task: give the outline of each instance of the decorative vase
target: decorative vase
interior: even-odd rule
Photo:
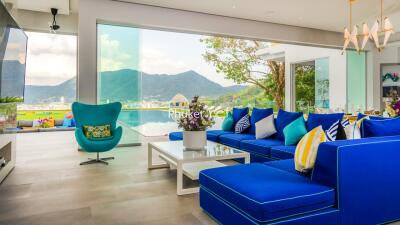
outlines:
[[[207,138],[206,131],[183,131],[183,145],[186,149],[191,150],[203,150],[207,144]]]

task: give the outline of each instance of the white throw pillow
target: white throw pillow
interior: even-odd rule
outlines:
[[[39,127],[40,125],[40,123],[38,119],[34,120],[33,121],[32,127],[36,128],[34,127]]]
[[[361,138],[361,134],[360,129],[357,124],[358,123],[353,123],[348,126],[344,128],[346,135],[347,139],[350,140],[355,139],[359,139]]]
[[[262,119],[255,123],[256,130],[255,133],[256,139],[261,139],[269,137],[276,133],[277,131],[275,127],[274,120],[274,116],[273,114],[269,116]]]

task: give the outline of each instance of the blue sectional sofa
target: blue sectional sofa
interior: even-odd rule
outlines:
[[[247,133],[241,134],[236,134],[232,132],[219,130],[211,130],[207,132],[207,138],[209,141],[213,141],[249,152],[251,157],[251,162],[263,162],[280,159],[289,159],[294,157],[295,146],[285,146],[284,141],[274,138],[266,139],[262,139],[256,140],[255,135]],[[169,139],[172,141],[182,140],[183,136],[182,132],[173,132],[169,134]]]
[[[251,162],[265,162],[273,160],[289,159],[293,159],[296,146],[285,146],[283,130],[290,123],[303,115],[303,113],[295,112],[289,112],[282,110],[279,111],[275,122],[277,133],[270,138],[260,139],[255,138],[255,121],[254,117],[259,116],[261,112],[264,116],[272,113],[272,109],[254,109],[252,115],[251,123],[253,124],[246,132],[237,134],[232,131],[213,130],[207,131],[207,140],[216,142],[242,150],[250,153]],[[307,121],[307,128],[310,130],[315,127],[321,125],[326,129],[335,122],[342,119],[344,115],[343,113],[325,114],[315,114],[309,113],[309,121]],[[182,132],[173,132],[169,134],[169,138],[171,141],[182,140],[183,136]],[[249,110],[244,109],[236,109],[239,117],[247,114]],[[234,116],[235,114],[235,108],[234,110]]]
[[[320,145],[315,166],[312,172],[308,174],[298,173],[294,168],[294,160],[290,159],[238,165],[205,170],[200,173],[200,206],[212,217],[221,224],[236,224],[244,225],[249,224],[310,225],[314,224],[335,225],[367,225],[387,223],[400,219],[400,144],[400,135],[390,137],[380,137],[341,141],[327,142]],[[262,153],[269,157],[278,158],[288,158],[295,151],[289,146],[279,147],[279,141],[277,147],[270,147]],[[242,141],[242,147],[246,147],[247,142],[252,143],[248,141]],[[265,146],[269,146],[273,143],[265,144]],[[255,152],[260,150],[251,149]]]

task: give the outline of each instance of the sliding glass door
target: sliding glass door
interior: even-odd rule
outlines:
[[[321,112],[329,110],[330,106],[329,95],[329,59],[327,58],[316,59],[316,60],[297,63],[292,65],[292,74],[294,82],[295,96],[294,94],[295,110],[297,111],[301,111],[305,113],[314,112]]]
[[[141,74],[139,71],[140,48],[139,43],[139,30],[135,28],[129,27],[101,24],[97,24],[97,103],[102,104],[113,102],[121,102],[123,105],[123,110],[120,117],[127,117],[136,124],[140,119],[139,113],[131,113],[131,109],[138,108],[141,98]],[[137,132],[129,128],[129,126],[121,122],[119,122],[124,129],[124,133],[121,144],[134,144],[139,142],[139,136]]]

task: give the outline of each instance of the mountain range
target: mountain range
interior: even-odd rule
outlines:
[[[144,100],[150,100],[167,101],[173,98],[178,92],[189,99],[196,95],[212,97],[238,92],[247,86],[237,85],[224,87],[208,79],[194,71],[188,71],[174,75],[164,74],[149,74],[135,70],[124,69],[122,70],[102,72],[99,78],[100,92],[100,102],[113,101],[132,101],[139,100],[140,96]],[[58,102],[63,95],[65,102],[71,102],[75,100],[76,86],[76,79],[72,78],[58,85],[52,86],[41,86],[27,85],[25,92],[25,103],[32,104]]]

